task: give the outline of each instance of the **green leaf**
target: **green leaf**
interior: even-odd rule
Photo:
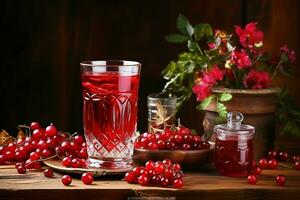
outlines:
[[[188,49],[192,52],[194,52],[198,53],[199,51],[199,47],[197,43],[191,40],[188,40],[188,44],[187,45]]]
[[[227,109],[225,105],[223,103],[217,102],[217,111],[219,115],[220,118],[222,118],[226,119],[227,113]]]
[[[182,43],[187,41],[188,39],[188,37],[184,35],[178,34],[172,34],[165,36],[166,41],[173,43]]]
[[[219,100],[222,102],[228,101],[232,99],[232,95],[229,93],[224,92],[225,93],[221,93],[219,96]]]
[[[169,80],[172,76],[174,73],[176,69],[176,63],[173,61],[172,60],[162,72],[163,78],[167,80]]]
[[[205,23],[203,24],[199,24],[194,27],[194,33],[197,40],[199,40],[204,37],[208,37],[213,35],[213,30],[211,26],[209,24]]]
[[[184,16],[180,14],[177,19],[176,26],[179,31],[186,36],[192,37],[192,36],[194,33],[194,29],[187,18]]]
[[[202,101],[197,107],[198,110],[204,110],[211,102],[216,96],[215,95],[211,95],[209,96]]]

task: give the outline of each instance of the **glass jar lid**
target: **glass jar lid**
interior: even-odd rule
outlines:
[[[214,126],[214,131],[218,136],[222,135],[227,136],[237,136],[235,135],[244,136],[253,137],[255,130],[255,128],[254,127],[250,125],[242,124],[244,117],[240,112],[234,111],[233,112],[229,112],[227,115],[227,123],[225,124],[221,124]]]

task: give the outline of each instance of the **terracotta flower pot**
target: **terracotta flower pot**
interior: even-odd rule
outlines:
[[[255,159],[264,156],[268,151],[274,147],[275,133],[275,127],[274,114],[276,110],[275,99],[276,101],[276,94],[279,90],[277,88],[263,89],[237,89],[215,88],[212,93],[218,93],[227,92],[232,94],[233,98],[229,101],[224,103],[229,111],[239,111],[244,115],[244,119],[243,123],[248,124],[254,126],[256,130],[254,140],[254,153]],[[212,132],[214,125],[216,124],[215,119],[218,115],[216,111],[216,102],[212,102],[205,110],[205,114],[203,122],[205,136],[209,138],[209,140],[213,141],[215,140],[215,136]]]

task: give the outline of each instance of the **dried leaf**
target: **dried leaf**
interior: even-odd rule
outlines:
[[[9,135],[9,133],[8,133],[4,130],[2,129],[0,133],[0,146],[4,146],[10,144],[8,143],[14,142],[15,138]]]
[[[26,135],[24,131],[22,131],[19,127],[19,131],[17,135],[17,139],[22,139],[26,138]]]

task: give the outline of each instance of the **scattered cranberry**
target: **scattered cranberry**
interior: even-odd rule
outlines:
[[[248,183],[254,185],[255,185],[257,181],[257,177],[254,175],[250,175],[246,178],[248,179]]]
[[[64,185],[67,186],[71,184],[72,180],[71,176],[67,175],[64,175],[61,180]]]
[[[269,151],[268,154],[268,159],[276,159],[277,157],[277,151],[275,150],[271,150],[273,151]]]
[[[45,135],[48,137],[52,137],[57,134],[57,130],[55,126],[51,125],[50,125],[46,127],[45,131]]]
[[[81,179],[84,184],[88,185],[92,184],[94,180],[93,175],[93,174],[89,172],[86,172],[82,174]]]
[[[261,174],[262,170],[259,166],[254,166],[252,169],[252,173],[253,175],[257,175]]]
[[[20,174],[25,174],[26,172],[26,168],[23,166],[18,166],[17,168],[17,172]]]
[[[294,167],[296,170],[300,170],[300,161],[298,161],[294,163]]]
[[[265,158],[263,158],[259,160],[259,168],[260,166],[263,170],[264,169],[268,168],[268,160]]]
[[[288,161],[289,157],[288,153],[286,152],[281,151],[281,152],[278,153],[278,159],[281,161]]]
[[[53,171],[51,168],[48,168],[44,170],[44,176],[50,178],[52,178],[54,176]]]
[[[280,186],[284,186],[286,182],[286,177],[283,175],[278,175],[276,178],[276,183]]]
[[[272,159],[268,161],[268,168],[271,169],[277,169],[278,168],[278,164],[279,164],[277,160],[276,159]]]

